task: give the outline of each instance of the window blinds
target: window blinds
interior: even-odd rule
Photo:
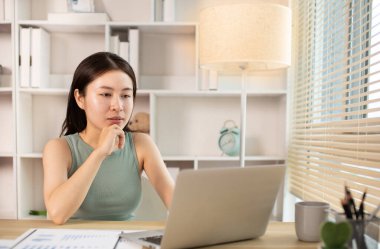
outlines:
[[[367,188],[366,211],[371,212],[380,202],[380,0],[341,0],[337,1],[323,0],[298,0],[295,6],[296,22],[296,48],[295,69],[292,99],[288,162],[290,190],[293,194],[304,200],[320,200],[329,202],[334,209],[342,211],[340,200],[344,197],[344,184],[349,187],[357,203],[360,202],[363,191]]]

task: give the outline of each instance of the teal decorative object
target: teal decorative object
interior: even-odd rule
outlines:
[[[324,244],[323,249],[346,249],[347,247],[347,243],[350,239],[352,234],[352,228],[349,222],[345,221],[339,223],[327,222],[323,223],[321,227],[321,238]]]
[[[229,156],[236,156],[239,154],[240,148],[240,130],[237,126],[233,120],[226,120],[224,123],[223,127],[220,131],[220,136],[218,142],[219,147],[222,151],[225,154]]]

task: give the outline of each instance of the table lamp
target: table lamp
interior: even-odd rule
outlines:
[[[232,73],[237,73],[241,74],[241,108],[242,112],[241,116],[240,159],[240,166],[244,167],[246,117],[246,103],[247,99],[246,84],[247,76],[248,72],[255,71],[271,70],[285,68],[290,65],[291,51],[291,13],[289,8],[281,5],[265,3],[249,3],[239,4],[232,4],[209,7],[201,10],[199,24],[199,49],[200,67],[207,70],[215,70],[219,72]]]

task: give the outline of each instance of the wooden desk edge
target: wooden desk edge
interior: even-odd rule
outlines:
[[[64,229],[95,229],[118,230],[143,230],[160,229],[164,228],[165,222],[163,221],[102,221],[80,220],[71,220],[63,225],[56,225],[48,220],[0,220],[0,239],[15,239],[26,231],[31,228],[41,228]],[[257,239],[238,242],[230,244],[213,246],[209,248],[227,248],[229,247],[244,248],[303,248],[301,249],[317,248],[320,243],[307,243],[298,241],[295,234],[294,223],[274,222],[270,222],[265,235]]]

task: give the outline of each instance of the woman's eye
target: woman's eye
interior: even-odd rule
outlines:
[[[112,95],[108,93],[102,93],[99,95],[106,97],[110,97]]]
[[[128,95],[122,95],[122,98],[130,98],[132,96]]]

